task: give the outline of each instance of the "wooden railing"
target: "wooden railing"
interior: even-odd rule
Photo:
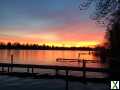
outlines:
[[[8,74],[9,72],[13,72],[13,69],[16,68],[26,68],[26,72],[29,73],[34,73],[34,69],[36,68],[41,69],[51,69],[55,70],[57,76],[59,74],[59,70],[64,70],[66,72],[66,76],[68,76],[70,70],[71,71],[82,71],[83,73],[83,78],[86,78],[86,72],[100,72],[105,73],[109,72],[109,70],[105,68],[88,68],[86,67],[86,63],[87,62],[83,61],[83,67],[78,67],[64,66],[50,65],[40,65],[26,64],[16,64],[4,63],[0,63],[1,71],[4,72],[6,67],[7,69]]]

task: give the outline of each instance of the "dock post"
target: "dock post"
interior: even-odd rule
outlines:
[[[27,67],[27,73],[29,73],[29,67]]]
[[[32,68],[32,73],[34,73],[34,68]]]
[[[9,72],[9,65],[8,67],[8,74]]]
[[[66,85],[65,83],[65,90],[69,90],[69,82],[67,77],[65,80]]]
[[[68,70],[66,70],[66,77],[67,77],[69,73],[68,74]]]
[[[4,72],[4,66],[2,66],[2,72]]]
[[[89,49],[89,54],[90,56],[91,52]]]
[[[13,53],[11,56],[11,73],[13,70],[13,65],[12,67],[13,63]]]
[[[65,90],[69,90],[69,84],[68,79],[69,81],[68,74],[69,74],[68,70],[65,70],[66,74],[65,80],[66,84]]]
[[[85,71],[86,67],[86,62],[83,58],[83,78],[86,83],[86,69]]]
[[[56,77],[58,74],[58,69],[56,69]]]

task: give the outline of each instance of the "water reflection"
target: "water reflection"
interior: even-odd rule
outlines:
[[[89,51],[80,51],[64,50],[0,50],[0,62],[10,62],[10,55],[13,54],[14,56],[14,63],[27,64],[38,64],[53,65],[58,65],[73,66],[83,66],[77,62],[56,62],[56,58],[73,58],[78,59],[78,55],[80,52],[80,57],[81,59],[94,60],[99,59],[97,58],[92,54],[89,53]],[[90,63],[88,64],[87,65],[87,66],[92,67],[101,67],[105,66],[99,63]]]

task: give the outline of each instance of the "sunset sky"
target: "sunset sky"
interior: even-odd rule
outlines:
[[[80,1],[81,0],[0,0],[0,42],[11,42],[30,43],[43,44],[59,46],[90,46],[98,44],[103,42],[104,36],[105,28],[99,25],[95,24],[95,21],[89,19],[89,16],[93,10],[93,8],[89,8],[88,10],[84,11],[80,11],[79,7]]]

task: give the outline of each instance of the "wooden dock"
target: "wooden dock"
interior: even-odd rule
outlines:
[[[14,70],[13,69],[18,68],[22,68],[27,71],[23,71],[24,74],[26,72],[28,76],[31,75],[32,75],[37,72],[33,71],[36,69],[34,68],[41,69],[51,69],[55,71],[55,76],[58,76],[59,75],[59,71],[62,70],[66,71],[65,72],[65,76],[63,77],[69,77],[70,75],[69,76],[69,71],[81,71],[82,73],[82,77],[81,78],[85,80],[87,80],[86,73],[87,72],[96,72],[107,73],[110,71],[106,68],[89,68],[85,67],[84,63],[83,66],[84,67],[78,67],[64,66],[50,65],[40,65],[26,64],[15,64],[11,63],[13,64],[7,63],[0,63],[1,70],[0,73],[4,73],[4,71],[6,73],[9,74],[18,73],[20,72],[13,72]],[[7,71],[6,72],[5,71],[5,68],[7,68]],[[98,79],[99,81],[99,78]]]
[[[71,59],[63,58],[58,58],[57,57],[56,62],[78,62],[82,63],[80,62],[84,63],[82,62],[89,63],[100,63],[100,61],[96,60],[90,60],[78,59],[73,59],[69,58]]]
[[[80,67],[67,66],[63,66],[51,65],[40,65],[26,64],[16,64],[4,63],[0,63],[0,68],[1,66],[3,71],[6,66],[8,68],[8,72],[10,68],[25,68],[30,69],[31,68],[32,69],[37,68],[44,69],[48,69],[61,70],[67,70],[70,71],[68,70],[75,71],[81,71],[86,70],[84,71],[98,72],[108,72],[108,69],[102,68],[94,68]]]
[[[98,63],[100,62],[96,60],[92,60],[76,59],[71,59],[57,58],[56,61],[59,62],[63,62],[67,61],[76,62],[82,63],[82,67],[65,66],[51,65],[41,65],[25,64],[15,64],[13,61],[13,55],[11,55],[11,63],[0,63],[0,70],[1,68],[0,74],[3,75],[7,75],[5,74],[9,75],[24,76],[33,76],[38,77],[40,74],[37,72],[35,72],[35,69],[50,69],[55,71],[55,73],[53,77],[60,76],[59,71],[61,70],[65,71],[65,75],[61,78],[65,77],[66,78],[71,77],[70,73],[68,72],[73,71],[75,71],[82,72],[82,76],[80,77],[79,76],[79,80],[81,78],[83,81],[85,80],[89,81],[87,80],[93,80],[97,81],[96,80],[100,81],[101,79],[102,78],[88,78],[86,74],[88,72],[97,72],[104,73],[108,74],[110,72],[108,68],[96,68],[86,67],[86,63]],[[23,69],[23,71],[21,72],[16,71],[15,73],[14,69],[17,68]],[[78,77],[72,76],[72,78],[73,80],[73,77],[77,79],[75,80],[78,80]],[[101,80],[105,80],[105,78],[104,78]]]

